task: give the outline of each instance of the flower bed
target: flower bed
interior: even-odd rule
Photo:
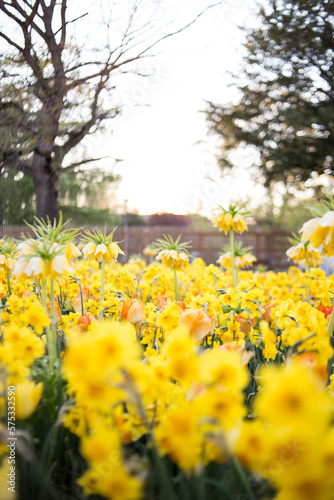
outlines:
[[[83,255],[72,242],[74,234],[61,226],[40,223],[35,226],[36,239],[24,242],[19,248],[11,241],[1,241],[0,260],[1,335],[0,352],[1,373],[0,482],[1,498],[36,499],[64,499],[103,498],[116,500],[155,499],[247,499],[276,498],[280,500],[332,499],[334,494],[334,459],[332,350],[334,279],[315,267],[302,271],[294,266],[286,273],[229,269],[206,264],[199,258],[188,264],[187,244],[167,238],[145,252],[153,258],[158,251],[158,259],[147,265],[138,256],[123,266],[114,261],[121,250],[110,233],[87,233]],[[231,234],[230,267],[250,251],[235,249],[232,231],[246,228],[239,210],[236,225],[226,210],[218,221]],[[307,242],[298,253],[298,259],[307,259],[312,247]],[[303,228],[312,239],[311,230],[325,229],[319,217],[317,229],[314,222]],[[323,250],[331,254],[329,238]]]

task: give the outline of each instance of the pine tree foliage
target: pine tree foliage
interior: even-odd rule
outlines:
[[[333,175],[334,169],[334,4],[332,0],[268,0],[259,7],[258,18],[261,22],[258,27],[247,30],[247,38],[243,72],[235,80],[240,92],[241,98],[237,104],[220,105],[209,101],[206,112],[210,130],[219,137],[221,147],[220,164],[223,168],[234,166],[230,153],[245,145],[254,147],[259,154],[259,167],[267,187],[278,181],[282,181],[287,185],[302,187],[307,179],[323,174]]]

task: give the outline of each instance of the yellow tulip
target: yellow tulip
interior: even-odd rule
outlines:
[[[43,388],[42,382],[36,385],[32,380],[27,379],[23,382],[16,385],[15,416],[17,420],[22,420],[28,418],[36,409],[41,397]]]

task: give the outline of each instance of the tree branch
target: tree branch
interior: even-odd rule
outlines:
[[[66,26],[79,20],[87,16],[88,14],[88,12],[85,13],[75,18],[70,21],[65,21]],[[62,21],[62,26],[57,30],[55,32],[55,36],[56,36],[62,31],[63,27],[63,23]],[[63,3],[62,5],[62,11],[63,9]],[[62,18],[63,20],[63,15]]]
[[[110,158],[110,156],[104,156],[104,157],[88,159],[73,163],[68,166],[62,168],[61,170],[62,172],[75,169],[75,168],[85,164],[102,160],[108,158]]]
[[[17,152],[12,152],[6,151],[2,153],[0,163],[16,171],[24,173],[30,176],[32,176],[30,165],[31,164],[26,161],[21,159],[21,153]]]
[[[21,52],[22,54],[24,49],[17,44],[6,35],[2,32],[0,32],[0,35],[3,39],[7,41],[7,43],[11,45],[15,48],[20,52]]]
[[[61,39],[59,44],[59,48],[62,50],[63,49],[65,45],[66,35],[66,28],[67,22],[66,24],[66,19],[65,14],[66,16],[66,6],[67,8],[66,2],[67,1],[63,0],[61,7]]]

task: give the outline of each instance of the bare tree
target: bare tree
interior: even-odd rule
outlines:
[[[87,135],[95,133],[105,121],[115,117],[121,110],[111,101],[115,87],[115,76],[125,72],[140,72],[139,62],[145,57],[151,56],[156,45],[171,36],[181,32],[196,21],[205,11],[200,12],[184,25],[166,32],[166,26],[158,26],[144,16],[148,4],[144,0],[120,1],[101,0],[101,4],[90,2],[89,11],[80,10],[82,2],[70,2],[66,0],[0,0],[0,37],[7,46],[7,51],[2,57],[0,99],[0,165],[7,165],[32,176],[36,192],[38,217],[58,218],[57,188],[59,177],[64,170],[95,161],[100,158],[83,158],[64,167],[64,158],[76,148]],[[102,25],[97,23],[98,12],[104,16]],[[161,3],[152,1],[150,5],[157,9]],[[15,134],[8,132],[8,126],[15,130]],[[74,3],[79,11],[73,10]],[[216,4],[207,6],[205,10]]]

